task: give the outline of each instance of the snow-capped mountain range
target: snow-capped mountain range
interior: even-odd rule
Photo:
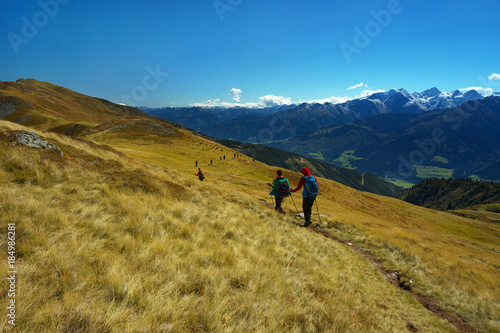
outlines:
[[[287,126],[280,127],[280,131],[273,132],[273,140],[283,140],[312,131],[332,127],[381,114],[396,113],[402,113],[423,114],[429,112],[457,107],[465,103],[487,98],[475,90],[458,90],[448,93],[443,92],[436,88],[432,88],[419,93],[409,93],[404,89],[391,89],[387,91],[373,93],[365,97],[349,100],[341,104],[328,103],[305,103],[277,107],[257,108],[228,108],[200,107],[149,109],[142,109],[147,113],[185,126],[208,135],[221,139],[229,138],[240,141],[262,142],[258,137],[261,130],[275,123],[277,119],[286,119]]]
[[[374,102],[378,101],[385,106],[391,105],[398,106],[406,112],[416,112],[431,111],[455,107],[469,101],[482,99],[486,97],[475,90],[470,90],[466,91],[456,90],[449,93],[443,92],[434,87],[420,93],[416,92],[410,94],[404,89],[393,89],[383,92],[376,93],[364,98]],[[496,93],[493,95],[500,95],[500,93]]]

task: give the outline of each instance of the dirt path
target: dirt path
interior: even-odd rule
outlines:
[[[325,230],[312,224],[308,229],[334,241],[348,246],[368,260],[371,265],[379,271],[388,282],[408,292],[426,308],[440,317],[446,320],[455,326],[459,332],[468,333],[483,333],[484,331],[472,327],[462,316],[451,310],[445,309],[439,305],[438,301],[433,297],[414,291],[408,283],[410,279],[401,277],[397,271],[389,270],[384,267],[384,262],[365,249],[351,242],[340,239],[332,235]],[[408,327],[410,331],[416,332],[419,330],[410,323]]]

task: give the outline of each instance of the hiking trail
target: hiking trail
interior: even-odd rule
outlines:
[[[307,228],[310,230],[325,237],[347,246],[357,253],[364,257],[371,265],[381,273],[385,280],[393,285],[402,289],[410,294],[427,309],[455,326],[459,333],[482,333],[485,331],[474,328],[470,325],[465,318],[454,311],[449,309],[444,309],[434,297],[412,290],[408,283],[401,280],[401,277],[397,271],[386,269],[384,266],[384,262],[368,251],[366,249],[355,244],[351,241],[346,241],[332,235],[320,227],[313,223]],[[416,332],[419,330],[410,323],[408,323],[408,329],[411,331]]]

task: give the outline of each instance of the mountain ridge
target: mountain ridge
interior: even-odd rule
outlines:
[[[500,124],[500,97],[491,96],[483,99],[467,102],[458,107],[428,112],[421,114],[405,113],[383,114],[328,129],[321,130],[286,140],[269,143],[273,146],[306,155],[321,153],[324,159],[344,166],[348,165],[364,172],[371,172],[380,177],[388,176],[401,178],[415,183],[429,175],[434,176],[425,170],[440,172],[444,176],[462,177],[476,175],[483,179],[500,180],[499,170],[494,167],[500,153],[499,139],[500,133],[497,128]],[[339,159],[348,158],[346,164],[339,163]]]
[[[491,96],[478,101],[469,101],[458,107],[445,110],[439,110],[424,114],[416,120],[402,127],[390,136],[382,141],[375,143],[356,151],[364,159],[354,162],[362,170],[368,168],[379,175],[388,171],[405,178],[411,178],[415,180],[415,165],[430,166],[440,166],[453,170],[453,177],[472,176],[474,171],[498,158],[500,151],[500,102],[500,98]],[[446,162],[431,162],[437,156],[444,158]],[[496,173],[496,178],[491,180],[499,180],[500,174]],[[378,161],[375,168],[373,161]]]
[[[187,127],[220,139],[230,139],[243,142],[264,143],[271,141],[287,139],[311,131],[336,126],[379,114],[400,112],[411,113],[422,113],[457,106],[471,100],[486,98],[474,90],[463,92],[457,90],[451,93],[445,93],[436,88],[431,88],[421,93],[414,93],[410,94],[404,89],[393,89],[383,92],[377,92],[367,96],[350,100],[343,103],[333,104],[328,102],[323,104],[317,103],[304,103],[273,108],[261,109],[248,108],[226,109],[210,107],[184,108],[143,109],[154,115],[183,125]],[[272,127],[276,121],[280,121],[285,127],[279,126],[280,131]],[[273,132],[271,137],[262,134],[262,129]],[[249,115],[255,116],[253,118],[243,117]]]

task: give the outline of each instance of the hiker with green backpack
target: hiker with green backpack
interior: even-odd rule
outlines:
[[[273,180],[273,184],[269,183],[268,184],[272,189],[269,195],[275,196],[275,210],[276,210],[284,214],[284,212],[281,206],[285,198],[290,195],[290,186],[289,182],[287,178],[283,177],[281,170],[276,170],[277,178]]]
[[[303,167],[301,171],[304,177],[302,177],[296,189],[291,190],[292,193],[296,192],[301,189],[302,186],[305,186],[302,194],[303,198],[303,202],[302,206],[304,214],[305,222],[301,227],[308,227],[311,223],[312,207],[319,192],[319,188],[318,183],[315,177],[311,175],[308,167]]]

